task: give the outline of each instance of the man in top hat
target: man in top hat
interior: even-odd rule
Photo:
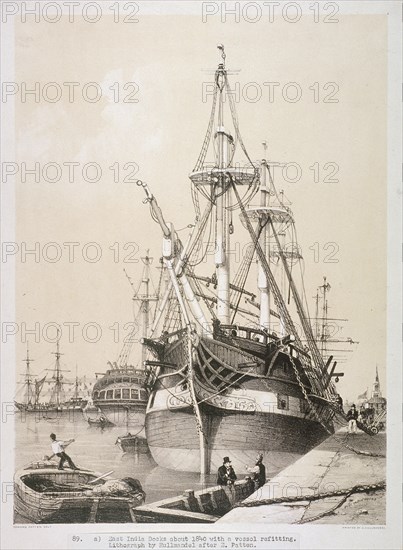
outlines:
[[[347,420],[349,421],[348,426],[348,433],[352,434],[356,434],[357,432],[357,426],[358,412],[356,409],[355,404],[353,404],[347,413]]]
[[[237,477],[231,464],[229,457],[223,457],[223,465],[218,468],[217,485],[228,486],[233,485]]]

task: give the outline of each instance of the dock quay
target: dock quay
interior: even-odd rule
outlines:
[[[262,487],[218,520],[217,523],[230,523],[301,524],[305,523],[326,524],[351,524],[382,525],[386,523],[386,432],[371,436],[361,431],[356,434],[350,434],[343,428],[271,479]]]

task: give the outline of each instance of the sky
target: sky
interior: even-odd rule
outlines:
[[[116,359],[132,318],[132,290],[122,269],[137,283],[142,271],[141,258],[148,248],[156,266],[161,250],[161,233],[143,202],[143,194],[133,181],[138,177],[148,182],[166,217],[178,230],[195,221],[188,176],[192,170],[202,145],[209,118],[211,72],[220,60],[216,45],[223,42],[236,96],[240,129],[251,159],[263,158],[262,140],[267,140],[270,161],[297,163],[302,174],[298,182],[286,181],[278,168],[275,181],[291,202],[305,264],[305,288],[313,312],[313,297],[324,275],[330,284],[329,315],[349,319],[339,336],[359,341],[342,365],[345,375],[338,384],[339,392],[350,401],[372,385],[377,364],[382,388],[386,392],[386,152],[386,81],[387,29],[385,16],[340,15],[338,24],[315,23],[311,14],[292,25],[280,18],[270,25],[265,18],[253,24],[243,19],[238,23],[215,16],[204,22],[199,10],[193,15],[140,15],[137,24],[114,23],[111,15],[94,24],[62,21],[45,26],[28,23],[17,25],[15,35],[15,78],[22,89],[39,82],[40,100],[15,94],[15,160],[19,168],[14,187],[16,210],[16,320],[20,331],[8,339],[17,351],[16,373],[23,373],[27,334],[25,328],[39,327],[39,341],[28,335],[35,373],[52,365],[56,322],[63,327],[61,342],[65,367],[88,375],[105,371],[107,361]],[[24,162],[29,169],[37,161],[42,175],[37,183],[31,173],[23,177]],[[46,163],[58,163],[62,171],[59,181],[49,182],[56,172],[44,169]],[[56,82],[63,91],[60,101],[50,102],[58,88],[47,85]],[[75,83],[73,101],[69,99],[66,82]],[[103,91],[98,102],[85,100],[98,90]],[[70,182],[67,163],[78,163]],[[103,173],[98,182],[94,168],[89,162],[101,167]],[[24,254],[36,244],[39,255]],[[294,92],[302,95],[296,102]]]

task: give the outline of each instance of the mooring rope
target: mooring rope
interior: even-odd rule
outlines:
[[[349,496],[354,493],[358,493],[382,490],[386,488],[386,482],[382,481],[375,484],[360,485],[356,485],[350,488],[342,489],[315,494],[301,495],[290,497],[282,497],[240,502],[235,507],[256,507],[266,505],[289,503],[293,503],[301,501],[314,501],[336,496],[342,496],[347,495]]]
[[[304,524],[306,523],[315,521],[324,517],[332,514],[336,511],[335,510],[342,506],[348,499],[352,494],[351,490],[350,492],[345,495],[338,503],[330,509],[323,512],[314,516],[307,518],[302,518],[298,521],[292,523],[294,524]]]

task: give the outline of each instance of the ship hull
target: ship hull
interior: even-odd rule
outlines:
[[[14,402],[15,406],[18,411],[31,414],[51,413],[55,414],[57,413],[61,415],[64,414],[75,414],[73,413],[81,414],[87,405],[88,401],[83,399],[77,400],[71,400],[67,402],[60,403],[59,405],[51,403],[47,404],[47,403],[30,404],[24,403]]]
[[[145,413],[148,397],[148,393],[145,387],[145,371],[130,367],[109,369],[102,378],[98,380],[94,386],[92,396],[92,401],[95,407],[100,410],[105,417],[116,426],[124,427],[135,426],[144,426],[145,417]]]
[[[222,410],[211,407],[201,407],[202,419],[208,442],[207,451],[207,469],[211,472],[217,471],[218,467],[222,465],[224,456],[229,456],[236,472],[245,473],[245,466],[254,464],[257,453],[263,452],[265,465],[269,472],[284,468],[324,440],[329,435],[321,424],[315,421],[278,413],[256,411],[249,414]],[[199,438],[194,412],[190,409],[178,411],[162,410],[148,413],[146,417],[146,436],[153,459],[161,466],[169,469],[193,472],[200,472]]]
[[[35,417],[38,421],[42,419],[50,420],[51,419],[56,421],[60,419],[73,422],[83,417],[83,409],[80,407],[65,407],[61,408],[49,406],[26,406],[22,404],[15,403],[17,411],[23,418],[27,415],[30,417]]]
[[[313,397],[315,409],[307,403],[306,394],[311,392],[309,382],[293,349],[273,351],[267,348],[266,342],[257,342],[250,339],[241,340],[235,345],[215,339],[202,339],[196,347],[192,383],[202,426],[204,445],[203,462],[208,472],[214,472],[222,464],[224,456],[229,456],[238,472],[245,472],[245,466],[254,464],[257,453],[263,452],[266,467],[271,471],[277,471],[289,465],[321,442],[333,432],[332,412],[328,402],[317,396]],[[156,379],[148,404],[145,427],[147,440],[154,460],[161,466],[171,469],[195,472],[201,471],[201,442],[189,380],[180,370],[165,377]],[[165,346],[163,357],[167,363],[179,365],[186,364],[184,341],[180,336]],[[257,349],[250,350],[252,343]]]
[[[106,418],[115,425],[119,427],[144,426],[145,420],[146,402],[133,404],[124,405],[111,403],[102,403],[97,402],[98,407]]]

